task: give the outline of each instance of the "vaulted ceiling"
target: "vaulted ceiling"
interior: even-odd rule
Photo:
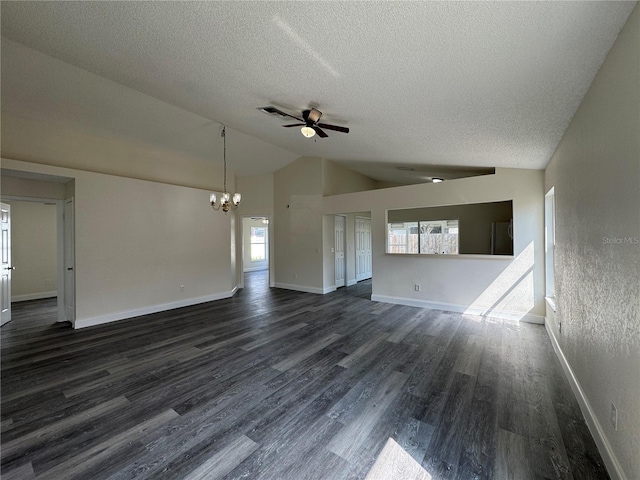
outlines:
[[[380,171],[398,165],[430,165],[484,167],[544,168],[636,2],[110,2],[2,2],[2,37],[156,98],[172,106],[155,116],[174,115],[178,109],[210,121],[226,124],[236,130],[274,145],[274,150],[265,154],[258,169],[249,162],[238,164],[238,174],[245,175],[275,170],[298,155],[317,156],[346,162],[352,168],[366,172],[373,161]],[[321,120],[350,127],[350,134],[329,132],[329,139],[305,139],[297,129],[281,128],[284,122],[256,110],[269,104],[294,114],[313,106],[325,113]],[[189,133],[166,135],[172,124],[168,118],[145,123],[148,136],[181,147]],[[96,107],[86,113],[87,121],[108,124],[118,112]],[[3,82],[12,78],[3,61]],[[95,96],[119,94],[95,91]]]

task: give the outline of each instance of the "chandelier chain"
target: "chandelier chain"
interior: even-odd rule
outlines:
[[[226,181],[226,171],[227,167],[226,160],[226,126],[223,126],[222,133],[221,131],[221,135],[223,138],[223,158],[224,170],[223,174],[224,182],[224,192],[227,192]]]
[[[214,192],[210,194],[210,204],[214,211],[222,209],[225,214],[231,209],[237,209],[241,201],[241,194],[237,192],[230,196],[227,190],[226,175],[227,177],[226,147],[226,126],[222,125],[221,135],[223,138],[223,163],[224,167],[223,174],[224,190],[220,198],[220,202],[217,201],[219,196]]]

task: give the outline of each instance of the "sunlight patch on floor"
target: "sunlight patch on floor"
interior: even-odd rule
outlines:
[[[431,480],[432,476],[396,442],[390,437],[367,475],[365,480],[392,480],[396,479],[409,480]]]

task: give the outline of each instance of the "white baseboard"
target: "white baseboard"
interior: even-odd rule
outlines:
[[[336,287],[334,286],[324,288],[305,286],[301,285],[287,284],[276,282],[274,287],[279,288],[317,294],[324,294],[332,292],[336,290]]]
[[[357,284],[358,281],[355,279],[351,279],[353,280],[348,280],[346,284],[347,287]]]
[[[75,320],[73,323],[75,329],[85,328],[131,318],[193,305],[232,297],[237,291],[238,287],[234,287],[231,291],[183,300],[126,311],[106,315]]]
[[[462,305],[427,301],[418,299],[372,294],[370,300],[386,303],[390,303],[417,307],[456,312],[474,315],[487,316],[509,320],[544,325],[544,317],[540,315],[529,313],[525,313],[501,310],[492,310]]]
[[[18,302],[32,300],[43,299],[48,298],[57,297],[57,291],[52,291],[48,292],[43,292],[31,294],[17,295],[12,296],[11,302]]]
[[[562,367],[566,377],[580,406],[583,415],[596,444],[599,452],[602,457],[608,472],[612,480],[627,480],[625,473],[610,445],[602,428],[586,396],[572,370],[563,352],[551,327],[549,322],[545,322],[545,327],[557,357]]]

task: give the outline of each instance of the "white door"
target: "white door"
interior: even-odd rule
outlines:
[[[1,261],[1,287],[0,297],[1,321],[0,326],[11,320],[11,281],[13,268],[11,262],[11,221],[10,206],[1,202],[0,207],[1,241],[0,249]]]
[[[365,279],[372,278],[372,250],[371,227],[371,219],[367,217],[364,221],[364,241],[365,263]]]
[[[75,265],[74,220],[74,198],[65,200],[64,221],[64,285],[65,299],[64,303],[66,320],[71,321],[75,320]]]
[[[346,268],[345,259],[345,217],[337,215],[334,222],[335,228],[335,240],[334,244],[335,256],[335,284],[336,288],[345,286],[345,266]]]
[[[367,279],[372,277],[371,242],[371,222],[369,218],[360,217],[356,217],[355,237],[356,243],[356,280],[359,281]]]

